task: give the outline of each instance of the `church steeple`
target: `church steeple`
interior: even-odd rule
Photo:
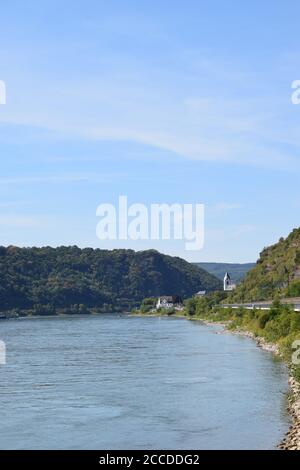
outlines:
[[[228,288],[230,284],[231,279],[229,274],[230,273],[226,272],[224,278],[224,291],[230,290]]]
[[[235,289],[236,288],[236,284],[232,281],[230,276],[228,272],[226,272],[224,278],[224,291],[231,291]]]

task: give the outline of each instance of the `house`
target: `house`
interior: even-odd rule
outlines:
[[[232,291],[236,288],[236,284],[232,281],[229,273],[227,272],[226,271],[224,278],[224,291]]]
[[[193,296],[198,297],[202,297],[206,295],[206,290],[202,290],[198,292]]]
[[[174,308],[179,308],[181,307],[183,302],[182,298],[176,295],[172,295],[174,296],[163,296],[159,297],[156,305],[156,309],[163,308],[167,309]]]

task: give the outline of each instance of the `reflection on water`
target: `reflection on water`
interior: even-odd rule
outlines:
[[[0,337],[7,345],[7,366],[0,366],[0,393],[1,427],[0,448],[5,449],[62,449],[121,449],[142,448],[163,449],[274,448],[288,428],[289,420],[286,411],[287,372],[283,364],[274,360],[271,354],[259,350],[253,341],[232,335],[214,334],[221,329],[175,318],[144,318],[104,315],[92,317],[25,319],[1,322]]]

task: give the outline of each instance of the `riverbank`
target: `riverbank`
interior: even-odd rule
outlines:
[[[287,398],[288,402],[287,410],[292,418],[293,422],[288,432],[281,442],[277,445],[280,450],[300,450],[300,385],[296,379],[290,374],[289,381],[290,392]],[[279,347],[276,343],[267,342],[264,338],[255,336],[253,332],[238,329],[234,330],[228,329],[230,322],[225,322],[227,323],[208,321],[204,320],[203,323],[208,324],[215,324],[223,326],[224,328],[223,332],[247,337],[255,341],[258,347],[275,355],[284,360]],[[289,363],[288,366],[290,370]]]
[[[290,390],[289,395],[287,398],[288,402],[287,410],[292,418],[292,424],[288,432],[278,445],[278,449],[283,450],[300,450],[300,385],[296,379],[291,375],[289,376],[289,386]],[[268,341],[264,338],[256,335],[253,332],[239,328],[231,329],[232,321],[230,320],[224,321],[208,319],[184,315],[183,313],[178,313],[169,316],[174,316],[186,319],[192,321],[198,321],[207,325],[217,325],[223,327],[222,333],[238,335],[247,337],[255,341],[258,347],[279,357],[283,360],[285,360],[279,348],[278,344]],[[163,316],[165,317],[169,315],[161,315],[157,312],[144,314],[140,312],[134,315],[145,316],[150,316],[154,317]],[[291,374],[291,370],[291,366],[287,364],[289,368]]]
[[[289,382],[291,393],[290,397],[288,399],[288,410],[293,420],[293,424],[288,432],[285,437],[279,445],[279,449],[284,450],[300,450],[300,390],[300,386],[298,382],[292,377],[290,377]]]
[[[280,450],[300,450],[300,384],[296,381],[294,377],[290,375],[289,382],[290,392],[288,398],[288,411],[292,418],[293,422],[288,432],[281,442],[277,445]],[[247,337],[255,341],[258,347],[275,355],[283,359],[279,346],[275,343],[267,342],[264,338],[255,336],[253,332],[238,329],[234,330],[228,329],[231,322],[215,322],[206,320],[202,320],[203,324],[216,324],[224,327],[223,332]]]

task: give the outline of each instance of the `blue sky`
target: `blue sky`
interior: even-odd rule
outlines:
[[[300,78],[299,1],[186,1],[92,1],[13,1],[1,3],[0,28],[0,79],[5,81],[7,89],[7,104],[0,107],[0,244],[30,246],[72,244],[105,248],[121,247],[139,249],[153,248],[194,261],[215,261],[238,262],[255,261],[262,247],[275,242],[299,224],[300,193],[300,106],[291,105],[291,82]],[[149,241],[105,242],[96,238],[96,207],[103,202],[116,203],[120,194],[128,195],[129,203],[204,203],[206,208],[204,250],[197,252],[184,251],[184,242]]]

